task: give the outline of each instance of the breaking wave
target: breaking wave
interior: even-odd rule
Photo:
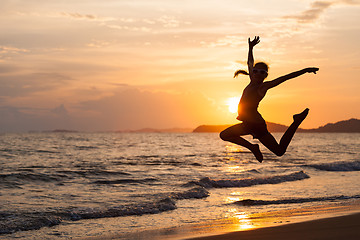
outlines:
[[[102,209],[101,208],[69,209],[65,209],[52,212],[34,212],[30,213],[26,212],[21,213],[17,212],[0,213],[0,234],[6,234],[18,231],[35,230],[44,227],[48,227],[60,224],[62,221],[67,220],[75,221],[83,219],[89,219],[104,218],[130,216],[135,215],[140,216],[146,214],[155,214],[176,209],[176,200],[189,199],[197,199],[204,198],[209,196],[209,192],[205,189],[201,187],[191,189],[181,192],[176,192],[170,193],[159,200],[155,200],[152,202],[124,205]]]
[[[19,172],[0,174],[0,187],[11,188],[19,188],[21,185],[35,183],[33,184],[42,183],[62,183],[63,181],[80,177],[87,178],[101,177],[116,176],[129,176],[132,174],[121,171],[93,170],[65,170],[57,171],[54,173],[45,173],[35,172],[32,168],[24,168],[20,169],[24,172]],[[125,179],[109,180],[102,180],[92,182],[98,184],[115,184],[138,183],[145,183],[155,181],[157,180],[153,178],[139,179]]]
[[[193,184],[201,186],[207,188],[218,188],[241,187],[247,187],[255,185],[266,184],[277,184],[285,182],[295,181],[310,178],[307,174],[302,171],[298,171],[300,172],[297,172],[285,175],[279,175],[263,177],[253,178],[236,179],[220,180],[215,180],[211,179],[208,177],[202,179],[198,181],[193,181],[188,183],[187,185],[189,184]]]
[[[360,198],[360,195],[348,196],[341,195],[339,196],[322,197],[312,198],[295,198],[276,200],[258,200],[246,199],[234,202],[232,204],[247,206],[269,205],[288,204],[294,204],[312,202],[334,201],[339,200],[343,200]]]
[[[311,167],[319,170],[328,171],[360,171],[360,162],[358,161],[350,162],[346,162],[342,161],[344,162],[336,162],[328,163],[314,164],[302,165],[305,167]]]

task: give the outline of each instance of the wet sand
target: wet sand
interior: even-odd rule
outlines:
[[[290,239],[295,240],[310,240],[315,239],[320,240],[331,239],[356,240],[360,239],[360,201],[355,201],[343,205],[336,203],[315,206],[304,208],[298,208],[247,215],[238,215],[233,218],[224,219],[196,224],[192,224],[169,228],[149,230],[126,234],[120,234],[102,235],[101,238],[105,240],[115,239],[118,240],[146,240],[150,239],[157,240],[239,240],[286,240]],[[73,238],[79,240],[92,240],[99,239],[99,237],[84,237],[80,238]]]
[[[260,228],[252,230],[234,232],[218,235],[205,237],[187,238],[193,240],[219,240],[217,239],[226,240],[258,240],[262,239],[273,240],[286,240],[290,239],[295,240],[299,239],[303,240],[305,239],[309,240],[314,239],[338,240],[340,239],[355,240],[360,239],[360,213],[353,214],[344,216],[321,219],[297,223],[281,225],[280,226],[272,227]]]

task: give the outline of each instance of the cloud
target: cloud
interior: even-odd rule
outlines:
[[[85,20],[99,22],[104,26],[113,29],[130,31],[145,32],[149,32],[155,28],[171,29],[180,27],[180,25],[190,25],[190,22],[183,22],[176,18],[175,16],[163,15],[159,17],[151,19],[137,18],[133,18],[127,17],[129,18],[100,17],[96,15],[92,14],[83,14],[75,12],[61,12],[60,15],[66,17],[79,20]]]
[[[145,27],[140,27],[124,25],[109,24],[105,25],[109,28],[118,30],[122,30],[138,32],[150,32],[151,30],[151,28]]]
[[[98,40],[93,39],[92,42],[87,44],[88,47],[97,48],[103,48],[111,45],[112,44],[108,41],[104,41]]]
[[[173,29],[177,29],[184,25],[191,25],[191,22],[187,21],[183,21],[179,20],[176,16],[163,15],[159,17],[155,17],[151,19],[147,18],[129,18],[111,19],[114,20],[110,23],[104,23],[103,25],[110,28],[120,30],[139,32],[156,32],[160,30]]]
[[[83,14],[75,12],[62,12],[61,11],[60,16],[70,17],[69,18],[81,20],[88,20],[93,21],[104,22],[116,20],[115,18],[109,17],[100,17],[96,15],[92,14]]]
[[[11,97],[22,96],[22,97],[26,95],[31,94],[38,92],[49,91],[47,90],[55,89],[72,79],[72,78],[62,74],[56,73],[46,73],[36,73],[20,75],[13,76],[5,75],[0,75],[0,82],[1,86],[0,91],[0,97],[8,96]]]
[[[0,123],[0,132],[13,132],[26,131],[31,130],[29,129],[35,130],[34,126],[39,125],[39,126],[43,124],[43,122],[37,121],[34,122],[34,115],[24,112],[24,109],[16,107],[10,106],[0,106],[0,116],[1,114]]]
[[[205,123],[213,124],[218,123],[222,116],[219,112],[215,103],[204,95],[198,91],[176,92],[178,93],[155,90],[144,90],[139,88],[123,85],[116,88],[112,94],[103,95],[94,100],[64,103],[52,108],[33,108],[8,106],[0,106],[0,132],[37,130],[66,129],[90,131],[124,130],[129,129],[137,129],[146,127],[159,128],[186,127],[192,128]]]
[[[89,14],[84,15],[79,13],[62,13],[63,16],[71,17],[72,18],[81,19],[96,20],[97,18],[97,16]]]
[[[174,16],[170,16],[164,15],[162,16],[158,19],[156,20],[164,26],[162,27],[169,28],[174,28],[179,27],[180,23],[179,19],[178,21]]]
[[[38,131],[58,129],[72,129],[73,125],[73,120],[67,114],[65,107],[61,104],[59,107],[52,109],[30,108],[9,106],[0,106],[0,132],[11,132]]]
[[[124,87],[117,90],[112,96],[108,96],[97,100],[82,102],[77,109],[77,111],[87,112],[92,114],[91,120],[93,126],[100,127],[107,127],[113,130],[120,129],[131,129],[143,127],[168,128],[179,126],[194,126],[199,123],[204,119],[214,119],[215,113],[213,103],[203,95],[197,92],[175,93],[144,91],[131,87]],[[213,109],[211,112],[204,109]]]
[[[304,11],[299,14],[292,15],[288,15],[283,17],[285,19],[294,19],[298,21],[300,23],[310,23],[314,22],[319,19],[324,12],[332,6],[335,5],[343,4],[348,5],[359,5],[360,1],[356,0],[339,0],[337,1],[316,1],[312,3],[311,3],[310,7],[311,8]]]
[[[19,48],[8,46],[0,46],[0,54],[11,53],[18,53],[29,52],[29,50],[25,49]]]
[[[24,48],[17,48],[15,47],[2,45],[1,47],[0,45],[0,62],[4,62],[12,58],[13,56],[26,53],[29,53],[30,51]]]
[[[247,42],[243,40],[247,38],[242,36],[236,36],[228,35],[226,36],[221,38],[216,40],[216,41],[208,43],[204,41],[201,42],[202,45],[213,48],[214,47],[228,47],[237,48],[245,46],[247,46]]]
[[[61,105],[51,110],[51,112],[57,115],[62,116],[68,116],[68,112],[64,105],[65,104],[61,104]]]
[[[311,4],[311,8],[302,12],[302,13],[294,15],[288,15],[283,17],[283,18],[288,19],[294,19],[298,21],[300,23],[310,23],[316,21],[328,8],[334,4],[335,4],[335,2],[317,1],[316,1]]]
[[[350,5],[360,5],[360,1],[358,0],[340,0],[337,2]]]
[[[152,19],[136,18],[126,18],[100,17],[96,15],[90,14],[83,14],[75,12],[71,13],[67,12],[63,12],[59,15],[66,17],[79,20],[86,20],[98,22],[103,26],[113,29],[129,31],[144,32],[150,32],[153,28],[160,27],[166,29],[174,28],[178,28],[182,23],[188,25],[192,23],[188,22],[182,22],[175,17],[176,16],[163,15],[157,18]]]

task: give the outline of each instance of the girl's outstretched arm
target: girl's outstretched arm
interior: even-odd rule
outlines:
[[[307,68],[297,71],[293,72],[289,74],[282,76],[271,81],[264,82],[262,88],[261,86],[261,91],[265,91],[265,92],[269,89],[279,85],[280,84],[290,79],[297,77],[306,73],[312,73],[316,74],[316,72],[320,69],[315,67],[309,67],[311,68]]]

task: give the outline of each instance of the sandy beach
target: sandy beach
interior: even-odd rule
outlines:
[[[329,240],[334,239],[334,240],[343,239],[360,239],[360,213],[353,214],[344,216],[321,219],[304,222],[289,224],[273,227],[260,228],[255,230],[241,231],[218,235],[205,237],[188,238],[188,240],[216,240],[220,239],[224,240],[247,239],[245,240],[275,239],[280,240],[284,239],[301,240],[305,239],[309,240],[314,239],[325,239]]]

